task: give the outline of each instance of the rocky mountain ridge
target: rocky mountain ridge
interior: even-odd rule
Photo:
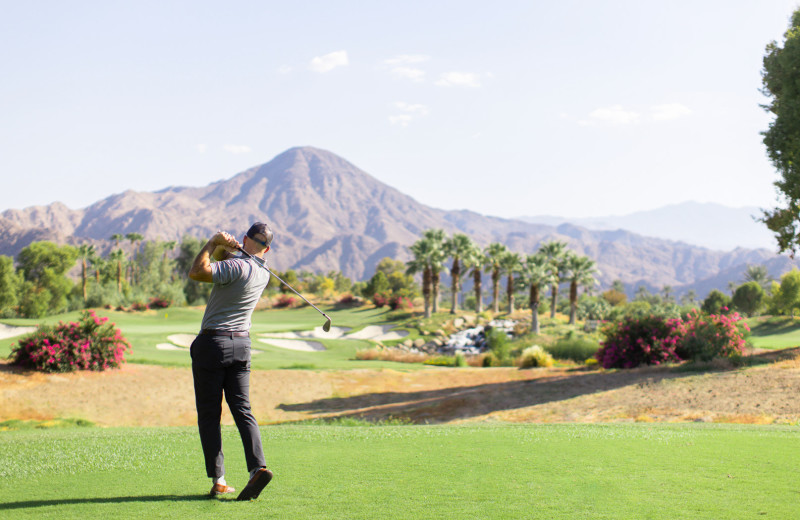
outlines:
[[[0,213],[0,231],[8,238],[0,247],[0,254],[13,255],[34,240],[50,240],[61,244],[91,242],[110,249],[109,237],[115,233],[141,233],[146,239],[179,240],[186,235],[206,238],[220,228],[242,235],[252,221],[265,220],[271,224],[276,237],[268,257],[271,264],[281,271],[290,268],[320,272],[339,270],[355,280],[370,277],[379,259],[388,256],[402,260],[410,258],[407,248],[428,228],[442,228],[448,233],[465,232],[482,246],[497,240],[522,253],[533,253],[541,242],[555,239],[567,241],[572,249],[595,258],[602,273],[599,279],[604,286],[619,278],[631,287],[640,284],[656,289],[668,284],[678,293],[693,288],[701,295],[711,288],[726,288],[728,279],[739,279],[747,263],[765,263],[775,275],[786,270],[793,261],[764,249],[737,249],[726,252],[641,235],[624,230],[602,231],[566,224],[553,226],[487,216],[470,211],[447,211],[426,206],[380,181],[333,153],[308,146],[286,150],[269,162],[203,187],[171,187],[155,192],[123,191],[77,211],[56,203]]]

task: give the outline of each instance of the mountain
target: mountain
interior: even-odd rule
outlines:
[[[773,235],[764,224],[756,221],[762,213],[760,208],[753,206],[733,208],[713,203],[699,203],[690,201],[646,211],[632,213],[627,215],[579,218],[561,217],[543,215],[537,216],[523,216],[518,219],[528,222],[556,226],[564,223],[568,223],[594,230],[608,230],[623,229],[644,235],[685,242],[713,249],[732,250],[738,247],[776,249],[776,243]]]
[[[186,235],[204,238],[223,228],[241,237],[252,221],[263,220],[272,226],[276,238],[267,259],[278,270],[293,269],[320,272],[339,270],[354,280],[371,276],[378,261],[387,256],[403,260],[410,258],[407,248],[428,228],[443,228],[447,233],[464,232],[483,246],[499,240],[518,252],[533,253],[543,240],[564,240],[576,251],[596,259],[604,287],[619,278],[633,290],[640,283],[654,290],[670,284],[675,294],[697,287],[727,288],[727,280],[739,279],[747,264],[766,263],[775,277],[794,263],[765,249],[754,250],[741,248],[726,252],[647,236],[624,230],[594,230],[572,224],[554,226],[486,216],[470,211],[447,211],[429,207],[379,181],[334,153],[310,147],[298,147],[285,151],[267,163],[203,187],[171,187],[155,192],[123,191],[77,211],[58,203],[0,213],[0,232],[6,238],[0,246],[0,254],[15,255],[31,241],[49,240],[61,243],[95,243],[106,252],[111,246],[111,234],[141,233],[146,239],[179,240]]]

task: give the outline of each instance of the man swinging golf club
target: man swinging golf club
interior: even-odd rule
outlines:
[[[254,257],[261,258],[270,249],[273,233],[266,224],[257,221],[248,230],[241,245],[231,234],[220,231],[213,236],[196,257],[188,275],[192,280],[214,284],[204,314],[201,331],[191,345],[192,368],[199,430],[207,474],[214,481],[209,495],[214,496],[235,492],[226,482],[220,425],[221,405],[223,392],[242,439],[249,476],[249,481],[236,499],[243,500],[256,499],[272,478],[272,472],[267,469],[258,425],[251,412],[249,394],[250,360],[251,356],[249,332],[251,315],[270,278],[270,273],[259,265]],[[248,254],[241,257],[231,254],[239,248]],[[212,263],[211,258],[219,261]]]

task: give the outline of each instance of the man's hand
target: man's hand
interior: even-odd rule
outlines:
[[[207,243],[201,250],[196,257],[188,274],[190,279],[201,282],[213,283],[213,279],[210,260],[212,256],[217,260],[221,260],[227,257],[228,252],[234,251],[241,245],[233,236],[226,232],[222,231],[218,231]]]
[[[229,253],[235,252],[241,245],[231,234],[223,231],[219,231],[209,240],[215,244],[215,248],[211,256],[217,261],[223,260],[227,258]]]

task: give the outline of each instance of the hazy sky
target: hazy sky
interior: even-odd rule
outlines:
[[[768,41],[781,40],[797,0],[547,1],[247,1],[13,1],[0,1],[0,113],[0,210],[61,201],[76,209],[123,190],[152,191],[173,185],[202,186],[265,162],[289,147],[309,145],[333,151],[382,181],[428,205],[507,217],[540,214],[591,216],[626,213],[689,200],[739,206],[775,204],[774,174],[758,133],[766,129],[770,118],[761,108],[761,61]]]

